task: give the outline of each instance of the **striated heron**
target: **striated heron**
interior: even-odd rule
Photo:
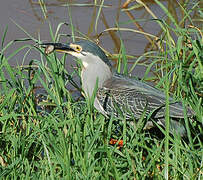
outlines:
[[[165,105],[166,97],[164,93],[157,89],[145,83],[117,73],[113,70],[110,62],[105,54],[99,46],[94,43],[87,40],[83,40],[78,42],[66,44],[58,43],[44,43],[41,45],[46,46],[45,53],[48,54],[54,51],[57,51],[69,54],[76,57],[81,60],[82,64],[82,70],[81,75],[82,87],[85,93],[88,98],[92,96],[95,88],[96,88],[96,96],[94,102],[94,107],[100,112],[106,116],[114,115],[118,116],[119,115],[118,111],[120,111],[124,114],[127,119],[133,119],[131,118],[140,119],[144,112],[145,117],[150,116],[150,120],[146,123],[145,128],[148,129],[154,126],[154,124],[151,120],[164,127],[165,127],[165,119],[166,109]],[[181,121],[184,117],[183,106],[181,102],[175,102],[173,98],[169,96],[169,115],[171,119],[170,122],[170,129],[171,133],[174,130],[182,136],[184,136],[186,132],[184,125]],[[188,118],[193,116],[193,111],[188,107],[186,107],[187,114]]]

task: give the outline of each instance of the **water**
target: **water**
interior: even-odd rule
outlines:
[[[40,37],[40,39],[47,42],[52,41],[49,32],[49,22],[54,30],[54,33],[59,23],[64,22],[71,24],[69,16],[71,14],[74,26],[81,32],[87,35],[92,39],[96,39],[99,33],[108,28],[115,27],[117,23],[122,28],[127,28],[143,31],[159,37],[161,30],[156,21],[152,20],[153,18],[145,8],[141,7],[131,11],[129,11],[136,22],[132,22],[130,14],[120,8],[125,1],[124,0],[112,1],[103,1],[106,7],[102,8],[102,13],[100,14],[97,27],[95,23],[98,14],[99,8],[92,5],[92,1],[68,1],[73,4],[67,7],[67,0],[50,0],[44,1],[46,4],[46,18],[37,0],[20,0],[18,1],[12,0],[2,1],[0,8],[0,20],[1,24],[0,29],[1,36],[8,25],[8,30],[5,42],[5,44],[13,40],[28,37],[15,23],[19,25],[24,29],[32,36],[37,39]],[[129,61],[135,62],[137,58],[145,52],[151,50],[150,40],[142,34],[126,31],[121,31],[121,33],[116,32],[104,33],[100,38],[100,45],[106,49],[109,53],[118,53],[120,40],[121,36],[125,46],[127,54],[135,56]],[[36,53],[33,49],[24,59],[24,56],[28,49],[25,49],[8,61],[12,66],[29,64],[31,59],[39,59],[39,53]],[[174,0],[172,4],[171,1],[161,1],[171,12],[177,19],[181,17],[181,12],[178,8],[179,6]],[[146,1],[149,8],[159,19],[166,19],[164,13],[160,8],[160,7],[151,1]],[[17,42],[10,47],[5,53],[6,56],[23,45],[28,44],[34,44],[34,42]],[[142,78],[146,69],[144,66],[137,66],[132,73],[134,75]],[[61,28],[60,33],[72,35],[70,26],[64,26]],[[62,42],[67,42],[71,38],[63,37],[59,40]],[[66,68],[70,69],[70,64],[74,64],[74,61],[70,60]],[[81,3],[85,3],[89,6],[81,6]],[[134,3],[130,3],[129,8],[136,4]],[[69,55],[68,59],[73,59]],[[142,19],[146,21],[138,21]]]

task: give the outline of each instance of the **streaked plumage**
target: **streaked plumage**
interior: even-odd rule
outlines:
[[[134,114],[135,118],[139,118],[143,113],[144,108],[146,108],[146,113],[148,114],[153,111],[155,111],[152,117],[155,118],[164,118],[165,114],[165,94],[153,87],[149,85],[134,79],[126,77],[122,75],[114,73],[111,78],[104,82],[103,87],[98,89],[97,96],[101,104],[103,104],[104,109],[108,109],[107,112],[110,112],[114,102],[118,104],[123,106],[127,106]],[[184,118],[182,103],[176,102],[170,97],[170,117],[177,118]],[[188,108],[188,116],[190,116],[194,113]]]
[[[82,60],[83,68],[81,73],[81,77],[83,89],[87,97],[91,97],[97,82],[98,87],[95,100],[94,105],[97,110],[105,115],[114,115],[119,116],[119,110],[129,119],[133,117],[139,119],[142,115],[145,109],[145,118],[150,114],[151,119],[156,120],[158,124],[165,126],[165,102],[166,98],[164,93],[157,89],[145,83],[120,74],[115,73],[112,69],[112,67],[108,59],[105,54],[100,47],[93,43],[89,41],[84,40],[74,43],[67,44],[55,43],[45,43],[42,45],[50,46],[54,46],[53,50],[57,50],[66,53],[70,54]],[[184,118],[183,107],[182,102],[175,102],[170,96],[169,114],[172,119],[171,121],[171,125],[175,131],[179,132],[182,136],[185,132],[185,129],[181,122],[175,121]],[[186,107],[187,111],[187,116],[189,117],[193,116],[193,111]],[[149,123],[151,127],[152,124]]]

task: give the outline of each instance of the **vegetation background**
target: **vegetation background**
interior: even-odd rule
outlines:
[[[125,22],[120,22],[115,18],[115,26],[110,28],[105,20],[106,16],[102,13],[103,7],[108,8],[109,1],[99,0],[88,4],[79,3],[74,6],[92,6],[94,13],[89,30],[86,36],[74,26],[71,11],[73,4],[67,2],[63,3],[67,8],[67,17],[72,34],[70,35],[72,39],[89,38],[92,31],[97,29],[99,19],[102,15],[103,22],[106,28],[100,33],[90,38],[98,42],[105,33],[109,34],[116,49],[116,53],[112,54],[106,51],[118,72],[131,75],[137,66],[145,66],[146,70],[142,80],[151,82],[164,91],[168,97],[170,93],[185,104],[191,106],[197,116],[194,122],[185,116],[184,121],[187,131],[187,139],[169,133],[170,120],[166,112],[166,130],[160,127],[155,130],[143,131],[143,119],[138,120],[136,128],[124,119],[113,117],[107,119],[93,108],[92,102],[80,96],[81,89],[79,84],[73,78],[80,75],[80,66],[73,67],[71,72],[64,67],[69,57],[53,54],[46,56],[43,49],[37,45],[42,41],[33,37],[20,26],[14,22],[26,34],[24,38],[14,40],[6,44],[5,42],[8,26],[1,38],[0,69],[0,173],[1,179],[165,179],[203,179],[203,147],[201,137],[203,133],[202,125],[203,121],[203,30],[202,25],[203,9],[201,1],[178,1],[174,4],[179,8],[180,15],[173,11],[173,4],[169,0],[167,5],[160,1],[154,1],[165,15],[165,19],[159,19],[148,6],[149,1],[126,1],[117,11],[124,11],[130,19]],[[127,54],[122,38],[122,32],[141,33],[149,42],[145,52],[139,57]],[[154,21],[161,30],[155,35],[145,32],[139,24],[144,21]],[[61,36],[68,36],[60,33],[60,29],[67,24],[61,23],[54,32],[50,23],[49,33],[54,42],[59,41]],[[22,65],[11,66],[9,60],[19,52],[26,49],[26,52],[22,58]],[[135,19],[133,15],[140,8],[144,8],[150,19]],[[19,41],[23,41],[24,45],[6,56],[7,48]],[[32,51],[39,53],[38,59],[29,59],[29,65],[24,65],[26,57]],[[47,3],[42,0],[38,2],[45,18],[47,15]],[[118,146],[119,141],[114,146],[109,143],[112,138],[123,141],[123,147]],[[133,28],[120,27],[121,24],[126,26],[130,24]],[[33,43],[32,45],[26,42],[31,39]],[[162,134],[156,133],[158,129]],[[168,104],[168,98],[165,103]]]

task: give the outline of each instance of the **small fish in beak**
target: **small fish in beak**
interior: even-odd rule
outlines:
[[[41,44],[40,45],[45,48],[45,54],[47,55],[53,52],[54,51],[62,52],[63,53],[67,53],[77,51],[71,47],[70,46],[69,44],[57,43],[43,43]]]
[[[45,54],[47,55],[53,52],[55,48],[54,49],[54,45],[47,45],[45,48]]]

